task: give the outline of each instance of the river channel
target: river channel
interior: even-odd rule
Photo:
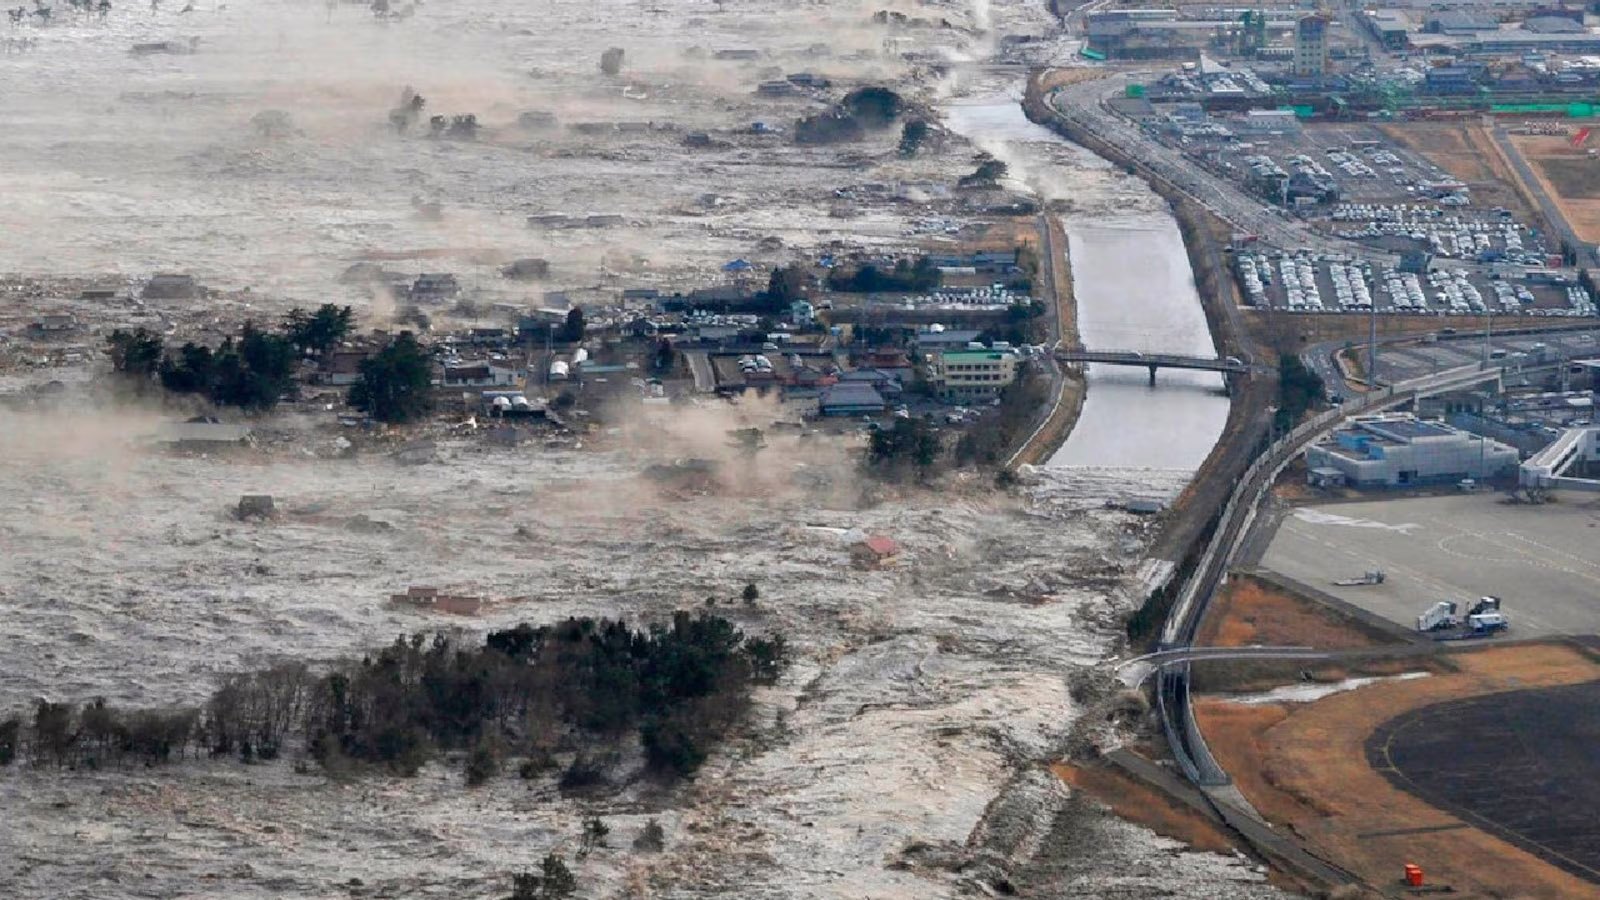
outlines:
[[[1014,176],[1046,199],[1068,201],[1074,209],[1064,216],[1080,336],[1086,348],[1212,356],[1215,352],[1178,226],[1163,202],[1144,183],[1120,173],[1092,153],[1027,120],[1015,98],[999,97],[950,104],[945,110],[947,125],[1008,164]],[[1091,364],[1087,374],[1088,389],[1076,427],[1046,465],[1069,477],[1077,473],[1092,481],[1144,482],[1151,494],[1169,496],[1181,490],[1220,438],[1230,406],[1218,373],[1161,371],[1151,387],[1147,369]]]

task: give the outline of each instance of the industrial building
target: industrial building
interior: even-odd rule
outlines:
[[[927,355],[926,378],[937,396],[949,402],[967,402],[992,398],[1018,378],[1019,355],[1009,348],[934,352]]]
[[[1403,413],[1354,418],[1307,450],[1307,468],[1338,470],[1350,484],[1360,487],[1390,487],[1491,478],[1517,469],[1520,453],[1513,447],[1436,422],[1422,421]]]

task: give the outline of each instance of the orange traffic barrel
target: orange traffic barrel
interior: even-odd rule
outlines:
[[[1424,874],[1422,868],[1418,865],[1409,863],[1404,866],[1405,881],[1412,887],[1419,887],[1423,885],[1424,879]]]

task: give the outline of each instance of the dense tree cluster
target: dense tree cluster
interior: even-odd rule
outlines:
[[[904,106],[902,99],[895,91],[879,86],[865,86],[854,90],[847,94],[840,103],[840,108],[846,112],[867,128],[880,128],[888,126],[902,111]]]
[[[868,129],[881,129],[891,124],[903,111],[904,103],[901,97],[892,90],[877,86],[866,86],[850,92],[835,106],[825,111],[797,120],[794,126],[794,141],[800,144],[824,144],[862,139]]]
[[[30,715],[0,720],[0,765],[23,757],[38,764],[92,767],[158,763],[191,755],[236,756],[245,761],[274,758],[292,746],[334,771],[369,765],[410,775],[441,751],[468,750],[468,782],[481,782],[499,772],[501,748],[547,764],[553,751],[579,745],[586,749],[568,773],[576,781],[603,774],[603,750],[618,753],[638,737],[651,771],[670,776],[690,774],[744,713],[752,685],[774,681],[786,659],[782,637],[748,638],[720,616],[679,613],[669,625],[636,630],[612,620],[572,619],[549,627],[524,625],[490,634],[482,644],[472,647],[444,634],[417,634],[319,676],[297,663],[230,678],[201,707],[169,710],[122,710],[98,700],[83,706],[40,700]]]
[[[147,380],[155,375],[163,356],[164,346],[159,335],[141,327],[132,331],[114,330],[107,340],[109,354],[115,371],[133,380]]]
[[[587,331],[587,324],[583,310],[579,307],[574,307],[568,311],[563,326],[556,332],[555,339],[559,341],[570,343],[576,343],[583,340]]]
[[[1279,407],[1275,417],[1274,427],[1281,431],[1292,429],[1305,413],[1323,398],[1325,389],[1322,379],[1316,372],[1305,366],[1297,354],[1285,353],[1279,359]]]
[[[997,185],[998,181],[1008,173],[1008,167],[1005,163],[986,154],[980,154],[978,158],[978,164],[973,172],[960,178],[957,184],[961,187],[992,187]]]
[[[829,272],[827,280],[829,289],[838,292],[868,293],[873,292],[919,292],[932,290],[941,284],[942,278],[941,274],[930,258],[923,256],[913,262],[905,258],[897,259],[892,269],[885,270],[869,263],[852,270],[837,268]]]
[[[928,135],[930,130],[928,123],[921,119],[913,119],[904,124],[898,147],[900,155],[908,158],[914,156]]]
[[[1025,301],[1011,304],[1007,308],[1004,324],[990,327],[979,334],[978,340],[988,346],[997,341],[1007,342],[1015,346],[1037,342],[1044,338],[1043,317],[1047,308],[1039,301],[1031,298]]]
[[[359,379],[352,386],[349,396],[349,404],[383,422],[402,423],[417,421],[432,412],[434,399],[432,385],[433,365],[431,355],[409,331],[403,331],[374,357],[361,361]]]
[[[108,350],[115,372],[140,385],[156,380],[169,392],[203,396],[219,406],[234,406],[254,411],[271,409],[293,386],[293,367],[300,353],[325,351],[343,339],[352,327],[352,309],[325,304],[312,314],[300,309],[292,310],[278,332],[265,331],[247,321],[237,338],[229,337],[216,349],[189,341],[173,352],[165,348],[159,335],[142,328],[131,331],[116,330],[108,337]]]
[[[867,453],[867,461],[871,466],[892,471],[901,471],[911,466],[925,471],[937,461],[942,451],[942,445],[936,432],[925,420],[910,418],[895,418],[891,427],[873,430]]]
[[[343,340],[349,333],[353,325],[353,312],[350,306],[339,307],[332,304],[323,304],[315,312],[309,313],[299,308],[292,309],[286,317],[283,328],[284,337],[299,350],[320,353],[327,351]]]
[[[810,278],[805,269],[796,263],[786,266],[775,268],[770,275],[767,288],[758,298],[762,302],[761,307],[762,311],[783,314],[787,314],[795,302],[806,299],[807,289]]]

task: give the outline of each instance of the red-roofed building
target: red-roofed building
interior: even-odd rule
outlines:
[[[866,538],[851,547],[851,554],[854,564],[865,567],[877,567],[893,564],[901,550],[895,541],[885,536],[874,535]]]

